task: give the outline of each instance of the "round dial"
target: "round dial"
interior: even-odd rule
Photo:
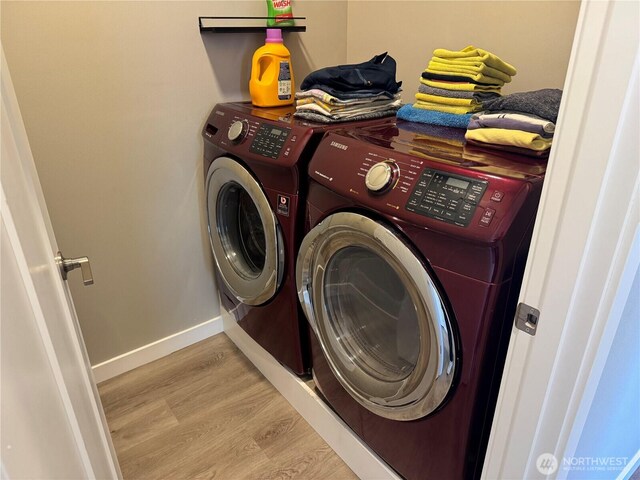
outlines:
[[[227,135],[228,139],[233,142],[236,143],[240,142],[244,137],[248,131],[246,124],[242,121],[234,121],[229,128]]]
[[[368,171],[365,178],[365,184],[368,190],[377,193],[381,193],[387,190],[393,183],[395,171],[398,169],[395,163],[386,161],[374,164]]]

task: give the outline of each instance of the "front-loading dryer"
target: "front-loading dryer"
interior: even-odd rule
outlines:
[[[309,165],[310,184],[307,199],[307,232],[298,254],[297,273],[298,295],[310,325],[314,381],[325,399],[362,440],[394,469],[407,479],[451,479],[479,477],[545,170],[545,163],[498,152],[494,153],[465,147],[463,130],[430,127],[402,123],[326,134]]]
[[[295,107],[257,108],[246,102],[216,104],[203,129],[206,210],[208,232],[215,262],[222,307],[233,315],[238,323],[250,336],[276,359],[295,373],[302,374],[309,372],[308,336],[307,328],[298,304],[295,283],[295,259],[303,234],[304,208],[307,186],[306,167],[324,132],[339,128],[347,128],[352,125],[370,125],[393,121],[385,118],[369,121],[338,124],[318,124],[294,118]]]

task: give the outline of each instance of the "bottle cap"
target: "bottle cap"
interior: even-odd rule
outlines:
[[[281,30],[279,29],[273,29],[267,28],[266,31],[266,43],[283,43],[283,39]]]

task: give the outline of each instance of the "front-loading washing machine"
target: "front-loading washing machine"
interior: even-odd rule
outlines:
[[[326,134],[309,165],[310,182],[307,200],[308,231],[299,250],[296,275],[299,297],[310,325],[314,381],[323,397],[361,439],[403,477],[410,479],[445,479],[476,478],[480,473],[545,171],[545,163],[504,153],[468,148],[464,145],[464,130],[419,126],[398,121],[397,125],[370,127]]]
[[[294,118],[295,107],[257,108],[246,102],[216,104],[203,129],[206,209],[210,242],[215,262],[222,307],[234,315],[239,325],[258,343],[281,363],[297,374],[309,373],[309,361],[307,328],[298,304],[295,283],[295,258],[303,234],[304,201],[307,188],[306,167],[323,134],[328,131],[356,124],[366,125],[392,121],[388,119],[328,125],[312,123]]]

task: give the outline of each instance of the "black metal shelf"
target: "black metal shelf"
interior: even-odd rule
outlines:
[[[265,32],[267,28],[275,28],[280,29],[284,32],[306,32],[306,25],[278,26],[267,26],[266,23],[271,17],[223,17],[219,16],[213,17],[205,17],[201,16],[198,21],[200,32],[225,33],[244,33]],[[306,19],[306,17],[293,17],[292,19],[297,23]]]

